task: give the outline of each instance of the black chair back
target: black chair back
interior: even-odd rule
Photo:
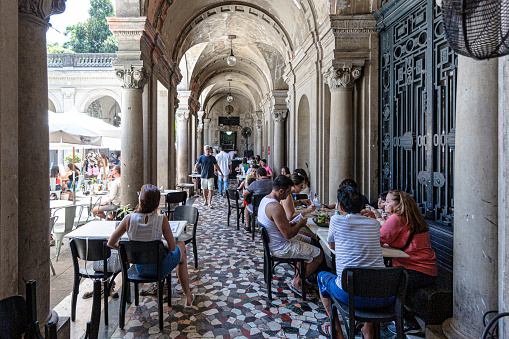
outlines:
[[[70,247],[72,256],[78,259],[90,261],[98,261],[109,258],[111,254],[111,249],[106,245],[107,241],[103,239],[74,238],[72,238],[69,245]]]
[[[227,192],[227,199],[228,207],[231,208],[231,203],[232,201],[236,201],[236,205],[238,205],[238,200],[239,202],[240,196],[239,191],[235,189],[227,189],[226,194]]]
[[[36,290],[36,283],[33,279],[26,283],[26,299],[18,295],[10,297],[0,300],[0,338],[6,338],[21,339],[24,333],[24,338],[35,339],[43,338],[40,332],[37,319]],[[50,336],[48,339],[52,339],[57,337]]]
[[[393,296],[404,295],[406,288],[407,273],[403,267],[379,268],[370,268],[348,267],[343,270],[342,277],[342,288],[346,291],[353,297],[354,296],[370,298],[385,298]]]
[[[261,235],[263,243],[264,250],[266,254],[270,255],[269,245],[270,241],[267,230],[266,229],[262,224],[258,223],[258,226],[261,231]]]
[[[0,330],[1,336],[5,336],[5,338],[21,338],[23,333],[25,332],[29,324],[29,320],[27,316],[26,303],[25,299],[21,296],[17,295],[0,300]]]
[[[196,207],[188,206],[178,206],[175,208],[174,215],[174,220],[179,221],[185,220],[188,223],[193,225],[193,237],[195,237],[199,216],[199,212],[197,208]]]
[[[157,264],[158,279],[162,280],[162,262],[166,254],[165,251],[164,246],[161,240],[148,241],[150,242],[138,241],[120,241],[119,246],[121,265],[123,275],[127,276],[127,272],[131,264]]]
[[[262,199],[267,195],[253,195],[252,199],[253,211],[255,215],[257,214],[258,208]]]
[[[187,191],[183,191],[181,192],[171,192],[166,195],[166,202],[169,206],[169,204],[173,204],[182,203],[184,206],[187,200]]]

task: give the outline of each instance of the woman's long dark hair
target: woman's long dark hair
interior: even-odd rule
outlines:
[[[160,190],[155,186],[150,184],[146,184],[141,187],[139,201],[139,205],[135,212],[140,213],[150,213],[155,211],[159,207],[160,199]]]

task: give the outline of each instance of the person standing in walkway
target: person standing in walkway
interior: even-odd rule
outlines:
[[[196,174],[198,165],[201,165],[201,185],[203,193],[204,199],[204,206],[208,206],[212,208],[212,192],[214,185],[214,174],[215,170],[219,172],[223,177],[224,175],[221,169],[218,165],[215,157],[211,153],[211,149],[209,145],[204,146],[204,153],[206,154],[200,156],[197,160],[194,168],[194,172]]]
[[[219,148],[220,153],[216,156],[216,160],[220,169],[226,175],[218,175],[219,195],[224,195],[228,187],[228,177],[232,170],[232,160],[229,154],[224,151],[224,146],[221,145]]]

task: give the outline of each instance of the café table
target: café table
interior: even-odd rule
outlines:
[[[179,190],[164,190],[162,191],[161,192],[161,196],[165,196],[169,194],[169,193],[173,193],[180,192]]]
[[[74,203],[72,201],[68,200],[50,200],[50,209],[62,208],[63,207],[70,206]]]
[[[65,235],[66,238],[80,238],[103,239],[109,239],[111,235],[117,226],[121,222],[115,221],[110,221],[94,220],[84,225]],[[176,242],[178,238],[182,233],[188,221],[169,221],[170,227]],[[128,240],[127,232],[121,238],[121,240]]]
[[[198,179],[202,178],[201,177],[201,174],[197,173],[191,173],[193,174],[189,174],[189,178],[190,176],[193,180],[195,187],[195,192],[198,192],[196,193],[201,194],[200,190],[202,189],[198,183]]]

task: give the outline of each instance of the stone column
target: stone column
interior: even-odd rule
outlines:
[[[285,146],[284,141],[284,121],[287,115],[287,110],[274,110],[271,114],[274,121],[274,146],[272,151],[273,157],[273,166],[272,170],[278,175],[283,165],[284,167],[284,150]]]
[[[49,260],[50,256],[48,219],[50,215],[48,199],[48,142],[49,138],[48,125],[48,93],[46,47],[46,33],[48,26],[48,19],[51,14],[64,12],[65,1],[39,1],[35,4],[31,1],[18,1],[18,87],[18,139],[17,148],[18,173],[2,173],[5,180],[18,180],[18,192],[11,192],[8,199],[17,200],[18,220],[17,234],[12,235],[18,245],[11,251],[17,251],[18,262],[17,283],[18,293],[25,295],[25,282],[32,279],[37,280],[37,315],[41,324],[49,320],[52,314],[49,306],[50,294]],[[4,274],[11,275],[10,271]],[[11,79],[14,83],[17,79]]]
[[[165,190],[170,188],[169,168],[170,164],[170,150],[174,143],[174,141],[169,138],[170,134],[170,129],[174,123],[170,123],[169,118],[169,106],[168,91],[161,83],[157,83],[157,134],[158,138],[157,147],[157,183],[158,187],[163,186]]]
[[[187,182],[187,179],[190,172],[188,168],[188,154],[189,150],[188,137],[188,124],[190,112],[187,110],[178,109],[176,113],[177,123],[177,179],[178,183]]]
[[[262,148],[263,142],[262,135],[263,123],[260,119],[256,124],[256,148],[255,155],[261,155],[262,153]]]
[[[198,111],[197,115],[198,115],[197,135],[196,150],[196,154],[197,158],[203,154],[204,142],[204,138],[203,136],[204,132],[203,121],[204,111]]]
[[[116,75],[122,82],[122,101],[121,110],[122,114],[121,135],[122,160],[121,177],[121,204],[125,205],[129,204],[131,208],[138,205],[138,197],[137,193],[141,188],[144,183],[143,146],[143,113],[142,96],[144,86],[149,77],[145,69],[140,66],[125,66],[125,68],[120,68],[116,65],[117,70]]]
[[[204,141],[204,145],[210,145],[212,144],[210,128],[210,123],[211,119],[204,119],[203,122],[204,128],[203,126]]]
[[[328,204],[335,203],[337,199],[337,190],[342,180],[349,178],[353,179],[354,173],[354,136],[353,103],[353,82],[361,76],[361,69],[357,67],[339,69],[333,67],[324,74],[324,80],[328,82],[331,93],[330,126],[330,145],[329,150],[330,154],[329,163],[329,191]]]
[[[497,245],[498,223],[498,170],[498,60],[479,61],[459,56],[458,65],[456,124],[454,196],[455,200],[453,270],[453,318],[445,321],[443,329],[448,338],[479,338],[483,332],[482,316],[484,312],[498,309]]]

